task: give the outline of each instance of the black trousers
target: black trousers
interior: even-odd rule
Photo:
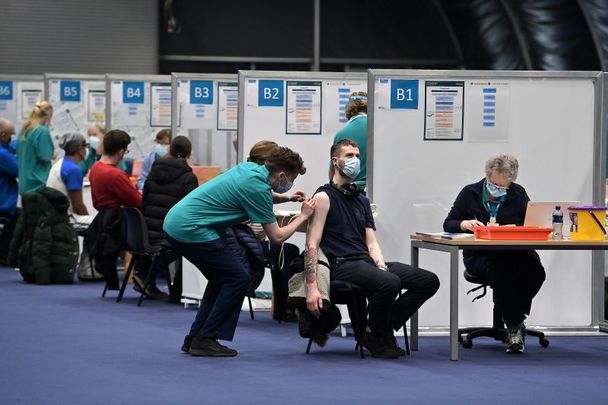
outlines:
[[[331,279],[349,281],[360,286],[363,290],[368,302],[368,325],[372,332],[378,335],[384,336],[390,333],[391,329],[397,330],[421,307],[423,303],[435,294],[439,287],[439,280],[434,273],[397,262],[387,262],[388,272],[377,268],[371,259],[347,261],[332,267],[330,273]],[[403,288],[407,290],[397,299],[398,294]]]
[[[494,301],[507,326],[515,326],[524,321],[530,313],[532,300],[541,288],[546,276],[538,254],[534,251],[504,251],[502,252],[487,252],[482,253],[476,252],[474,256],[465,257],[464,262],[468,272],[482,278],[487,281],[494,291]]]

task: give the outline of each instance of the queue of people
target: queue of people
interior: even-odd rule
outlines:
[[[6,247],[19,214],[17,196],[47,188],[57,189],[64,197],[70,214],[86,216],[90,213],[83,201],[83,183],[86,175],[90,181],[93,206],[98,212],[85,233],[85,253],[93,259],[92,279],[102,278],[110,289],[119,289],[117,260],[122,249],[123,233],[121,207],[135,207],[143,212],[152,244],[165,247],[155,262],[139,262],[134,275],[134,288],[150,297],[178,302],[181,297],[181,274],[177,274],[168,295],[156,286],[156,275],[168,271],[169,264],[183,257],[195,265],[208,281],[198,312],[184,339],[181,350],[194,356],[235,357],[238,352],[219,342],[233,340],[243,299],[252,285],[253,262],[259,258],[256,252],[244,254],[227,237],[234,227],[248,225],[247,231],[260,241],[261,257],[282,268],[289,268],[279,261],[279,247],[303,225],[308,223],[304,256],[304,274],[306,282],[306,308],[313,317],[321,316],[323,301],[317,285],[317,267],[320,254],[329,261],[330,278],[356,283],[365,292],[360,305],[367,308],[367,318],[354,320],[363,334],[356,339],[376,358],[396,358],[405,354],[396,341],[394,334],[439,289],[439,280],[434,273],[385,258],[377,238],[370,203],[365,194],[367,165],[367,93],[352,93],[346,112],[348,124],[337,133],[330,151],[329,182],[320,186],[310,199],[303,191],[292,191],[295,180],[307,172],[303,159],[297,152],[269,141],[258,142],[251,150],[248,159],[200,186],[188,163],[192,150],[190,140],[182,135],[172,138],[170,130],[161,130],[156,137],[156,147],[145,157],[140,177],[135,185],[123,169],[131,138],[127,132],[115,128],[107,132],[99,125],[92,126],[86,137],[79,133],[62,134],[60,145],[66,155],[52,164],[55,152],[48,126],[53,116],[52,106],[44,101],[37,103],[19,134],[7,119],[0,120],[0,216],[7,219],[0,239]],[[543,267],[536,252],[470,252],[465,250],[464,262],[468,272],[483,273],[495,290],[497,304],[508,328],[507,352],[515,353],[524,351],[524,321],[545,278]],[[524,188],[515,183],[519,164],[513,156],[498,155],[487,160],[484,179],[461,190],[443,225],[447,232],[471,232],[474,226],[489,223],[522,225],[528,197]],[[288,201],[302,203],[300,215],[284,226],[277,223],[272,204]],[[287,264],[300,253],[296,245],[288,245]],[[287,269],[282,277],[283,292],[290,274]],[[275,296],[280,304],[286,301],[286,293]],[[6,263],[6,251],[0,252],[0,263]]]

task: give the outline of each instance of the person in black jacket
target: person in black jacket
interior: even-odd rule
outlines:
[[[167,243],[162,227],[165,216],[170,209],[185,196],[198,186],[198,181],[187,161],[191,154],[192,146],[190,140],[184,136],[177,136],[171,142],[168,156],[156,160],[153,165],[143,188],[143,214],[146,219],[151,245],[162,245]],[[167,265],[178,258],[174,255],[169,253],[158,257],[152,270],[155,275],[158,271],[167,270]],[[177,271],[170,293],[170,301],[179,302],[181,295],[181,272]],[[143,262],[136,272],[135,279],[136,287],[141,288],[148,275],[146,271],[149,267],[149,263]],[[150,298],[165,298],[166,294],[159,290],[153,280],[150,287],[145,291]]]
[[[467,271],[488,281],[494,290],[495,304],[502,315],[508,330],[507,353],[519,353],[524,351],[524,339],[525,334],[523,322],[530,313],[532,300],[538,292],[545,279],[545,272],[538,255],[535,251],[477,251],[463,250],[464,263]],[[443,225],[445,232],[472,232],[474,226],[523,225],[524,219],[529,198],[525,190],[521,185],[514,183],[517,177],[519,165],[517,159],[511,155],[500,154],[490,157],[485,166],[486,177],[479,182],[465,186],[457,197]]]

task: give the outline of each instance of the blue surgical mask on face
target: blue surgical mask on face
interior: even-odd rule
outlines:
[[[154,149],[154,151],[159,157],[163,157],[164,156],[168,153],[169,149],[169,145],[167,145],[157,144]]]
[[[353,179],[360,173],[360,160],[356,157],[352,157],[348,159],[345,162],[344,168],[342,170],[343,173],[350,178]]]
[[[505,196],[507,193],[507,188],[499,187],[486,180],[486,188],[489,194],[494,198],[499,198]]]
[[[292,188],[293,184],[294,183],[290,182],[286,179],[286,183],[284,185],[279,182],[279,184],[276,189],[275,192],[279,193],[280,194],[286,193],[288,191]]]
[[[91,148],[95,149],[99,146],[101,142],[99,138],[97,137],[89,137],[89,138],[88,142]]]

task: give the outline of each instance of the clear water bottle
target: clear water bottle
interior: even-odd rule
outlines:
[[[553,240],[563,240],[563,213],[560,206],[556,206],[552,214],[552,221],[553,231],[551,235]]]

